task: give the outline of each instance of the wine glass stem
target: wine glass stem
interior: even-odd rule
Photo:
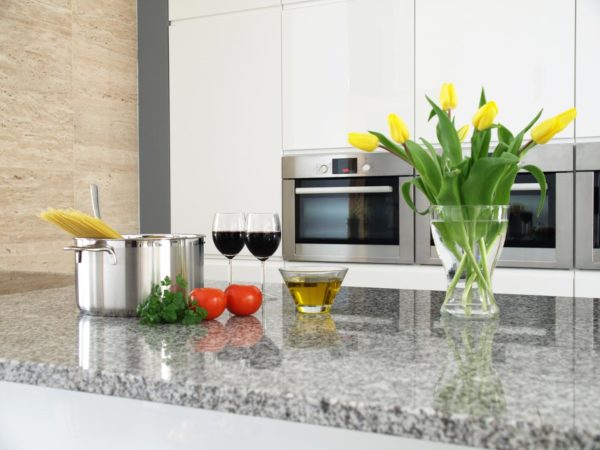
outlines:
[[[264,297],[265,291],[265,260],[261,261],[261,291],[263,294]]]
[[[228,258],[228,284],[231,285],[232,283],[232,259],[230,258]]]

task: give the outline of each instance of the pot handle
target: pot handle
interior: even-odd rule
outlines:
[[[99,252],[104,252],[109,253],[112,257],[111,264],[116,266],[117,262],[117,258],[114,249],[111,247],[96,247],[92,246],[86,247],[68,246],[63,248],[66,251],[75,251],[76,253],[78,263],[81,262],[81,252],[86,251],[98,253]]]

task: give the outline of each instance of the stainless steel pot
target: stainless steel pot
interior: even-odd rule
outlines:
[[[204,235],[186,234],[158,235],[127,235],[122,239],[104,239],[74,238],[75,245],[64,249],[75,252],[75,265],[77,304],[81,312],[92,315],[113,316],[135,316],[137,306],[149,295],[152,287],[167,276],[175,280],[177,275],[181,275],[187,280],[189,289],[203,286]]]

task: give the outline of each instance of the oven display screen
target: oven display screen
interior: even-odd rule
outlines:
[[[357,158],[344,158],[342,159],[333,159],[332,164],[332,174],[357,174]]]

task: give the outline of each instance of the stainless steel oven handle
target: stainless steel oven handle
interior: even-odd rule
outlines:
[[[516,183],[511,187],[511,191],[541,191],[541,186],[537,183]]]
[[[331,187],[299,188],[295,188],[295,193],[299,195],[330,194],[354,194],[385,193],[393,192],[392,186],[356,186],[354,187]]]

